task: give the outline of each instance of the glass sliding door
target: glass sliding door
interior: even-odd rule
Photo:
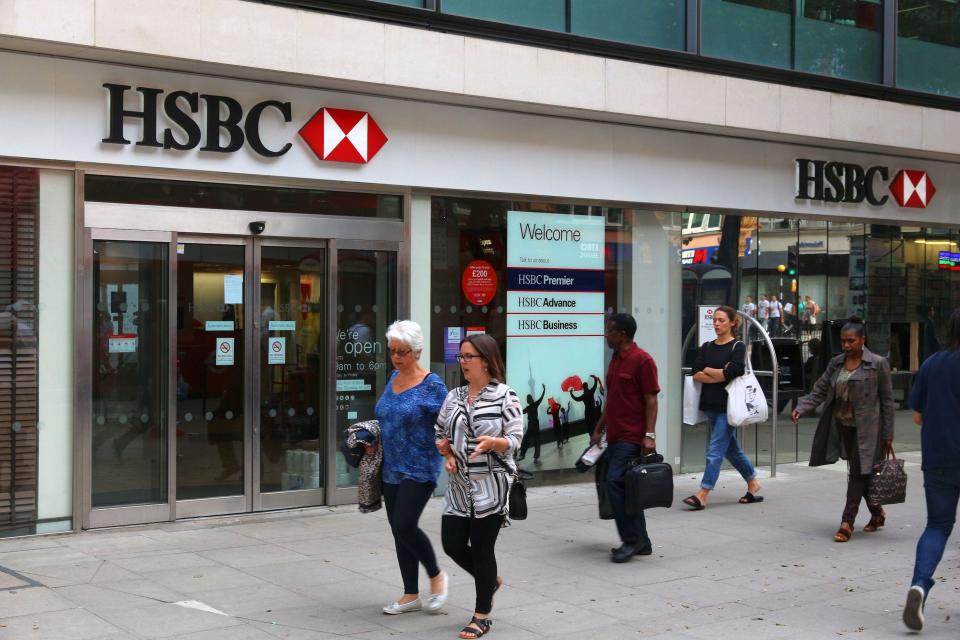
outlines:
[[[168,427],[168,244],[159,242],[140,242],[120,240],[94,240],[91,276],[93,293],[92,307],[91,402],[90,422],[91,428],[91,508],[124,507],[138,505],[162,505],[168,501],[167,447]]]
[[[326,395],[327,289],[327,252],[321,247],[265,246],[260,247],[258,352],[259,392],[259,493],[317,490],[324,486],[324,438],[327,409]],[[261,506],[295,506],[321,503],[322,497],[302,495],[293,501],[275,496],[262,496]]]
[[[247,395],[245,388],[245,269],[246,249],[243,244],[215,244],[186,242],[178,244],[177,253],[176,379],[177,501],[245,495],[245,470],[245,403]]]
[[[340,244],[336,254],[337,284],[336,423],[336,435],[338,447],[346,427],[357,422],[375,419],[374,409],[389,376],[389,358],[387,353],[386,328],[397,319],[397,253],[395,248],[388,250],[369,250],[345,248]],[[337,454],[335,474],[337,487],[350,487],[357,485],[357,470],[347,465],[344,456]]]

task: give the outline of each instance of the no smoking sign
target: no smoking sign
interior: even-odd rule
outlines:
[[[234,362],[235,345],[233,337],[216,337],[216,366],[232,366]]]
[[[270,337],[268,341],[268,364],[285,364],[286,344],[286,337]]]

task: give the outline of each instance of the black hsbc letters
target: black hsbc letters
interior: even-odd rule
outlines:
[[[260,102],[249,110],[245,119],[242,105],[231,97],[177,91],[169,93],[163,100],[163,114],[179,131],[167,127],[159,136],[157,121],[159,99],[164,90],[142,87],[137,87],[142,103],[142,110],[124,109],[124,98],[130,86],[106,83],[109,101],[108,134],[101,142],[116,144],[131,144],[124,136],[123,127],[125,119],[141,119],[141,137],[135,145],[180,150],[195,149],[205,140],[200,150],[221,153],[233,153],[242,148],[245,142],[258,154],[265,157],[283,156],[293,146],[289,142],[277,150],[270,149],[263,143],[260,133],[260,122],[266,109],[276,110],[285,123],[292,122],[291,103],[272,100]],[[204,127],[193,117],[199,113],[202,102],[205,108]]]
[[[885,183],[889,176],[887,167],[874,166],[865,170],[862,166],[850,163],[830,162],[819,160],[797,159],[797,199],[831,202],[862,203],[866,199],[871,205],[880,206],[887,202],[889,195],[877,196],[875,189],[878,177]]]

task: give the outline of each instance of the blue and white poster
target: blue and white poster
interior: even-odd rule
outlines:
[[[602,394],[604,351],[604,257],[605,223],[600,217],[509,211],[507,219],[507,382],[518,392],[526,414],[527,435],[523,454],[532,443],[539,457],[540,433],[530,434],[531,427],[545,433],[551,431],[559,447],[573,436],[591,431],[600,411],[598,402]]]

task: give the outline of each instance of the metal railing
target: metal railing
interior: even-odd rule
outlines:
[[[756,377],[772,377],[772,388],[771,395],[772,405],[770,413],[771,417],[771,442],[770,473],[771,477],[776,477],[777,457],[777,433],[779,410],[779,369],[777,362],[776,350],[766,329],[755,318],[737,310],[737,315],[746,321],[740,324],[742,329],[741,338],[745,338],[749,333],[750,327],[755,327],[769,350],[771,358],[772,370],[768,371],[753,370]],[[681,361],[689,349],[690,342],[696,334],[699,325],[695,324],[691,328],[684,340],[681,355]],[[751,341],[744,339],[744,343],[748,345],[746,358],[750,358]],[[681,367],[682,374],[687,376],[691,371],[691,367]]]

